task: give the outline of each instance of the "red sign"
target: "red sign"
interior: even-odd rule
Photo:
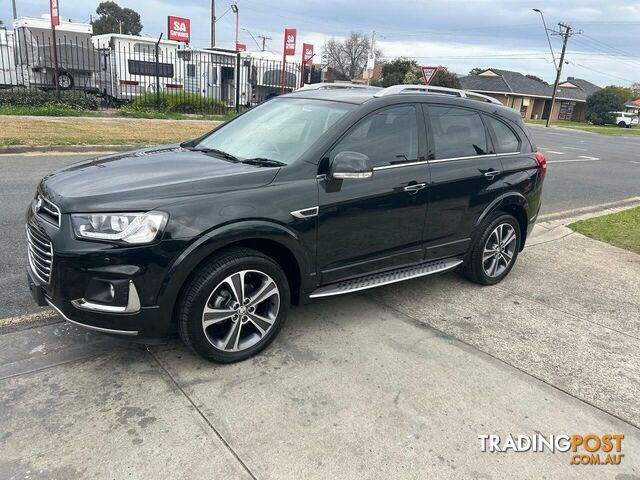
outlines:
[[[292,28],[285,29],[284,44],[284,56],[291,55],[295,55],[296,35],[296,29]]]
[[[311,44],[303,43],[303,61],[306,65],[307,64],[311,63],[314,55],[314,46]]]
[[[236,51],[239,52],[246,52],[247,48],[246,44],[238,43],[236,43]]]
[[[190,19],[183,18],[174,16],[168,16],[168,39],[171,40],[188,43],[190,42]]]
[[[50,0],[50,12],[51,22],[52,28],[59,25],[60,24],[59,15],[59,5],[58,0]]]
[[[425,66],[421,67],[424,81],[425,85],[429,85],[435,76],[437,72],[439,69],[439,67],[423,67]]]

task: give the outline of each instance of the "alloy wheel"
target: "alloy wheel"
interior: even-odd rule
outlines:
[[[493,230],[487,239],[484,247],[482,261],[484,271],[487,276],[494,278],[500,276],[507,270],[514,258],[517,246],[517,235],[513,226],[508,223],[501,223]]]
[[[237,352],[250,348],[267,335],[276,319],[280,308],[280,292],[274,280],[266,273],[255,270],[243,270],[229,275],[214,288],[205,305],[202,316],[202,327],[208,341],[217,349],[228,352]]]

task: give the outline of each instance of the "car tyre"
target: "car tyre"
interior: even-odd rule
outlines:
[[[275,338],[285,322],[290,302],[290,288],[284,271],[273,259],[255,250],[243,248],[233,248],[217,254],[198,270],[188,282],[181,297],[177,312],[179,332],[184,343],[195,353],[210,361],[222,363],[237,362],[253,356],[268,346]]]
[[[619,123],[618,121],[618,127],[622,128],[626,128],[627,126],[625,122],[624,121],[620,121]]]
[[[482,285],[493,285],[499,283],[509,274],[517,259],[521,243],[521,233],[518,221],[511,215],[505,213],[495,215],[483,224],[462,269],[463,273],[469,280]]]

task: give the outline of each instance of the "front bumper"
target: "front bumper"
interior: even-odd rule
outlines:
[[[163,305],[163,294],[168,269],[183,247],[183,243],[173,240],[163,241],[152,245],[124,247],[104,242],[93,242],[75,239],[67,217],[63,214],[60,227],[50,224],[32,213],[30,208],[27,214],[27,228],[50,240],[53,253],[50,278],[44,279],[35,272],[32,263],[27,268],[27,278],[30,291],[36,303],[53,307],[65,320],[89,329],[106,333],[149,340],[166,338],[173,330],[172,319],[173,305]],[[115,295],[112,300],[105,299],[104,289],[112,288]]]

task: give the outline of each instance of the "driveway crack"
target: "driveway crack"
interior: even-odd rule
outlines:
[[[176,389],[180,392],[196,411],[233,456],[240,464],[247,473],[253,480],[257,480],[257,478],[245,462],[213,424],[182,387],[174,377],[156,356],[153,352],[147,349],[148,354],[152,357],[162,371],[164,372],[174,385]]]

